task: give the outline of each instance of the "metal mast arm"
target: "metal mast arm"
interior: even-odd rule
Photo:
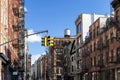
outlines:
[[[46,31],[42,31],[34,33],[24,36],[25,37],[31,36],[36,34],[45,33],[45,32],[48,33],[48,30],[44,30]]]
[[[23,37],[23,38],[37,34],[44,33],[46,32],[48,35],[48,30],[43,30],[45,31],[42,31],[30,34]],[[20,38],[15,38],[15,39],[7,41],[7,42],[0,44],[0,46],[1,46],[14,41],[19,39]]]

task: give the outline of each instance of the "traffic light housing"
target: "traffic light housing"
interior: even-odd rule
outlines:
[[[47,38],[47,46],[54,46],[54,38],[53,38],[49,36]]]
[[[42,46],[47,46],[47,36],[43,37],[42,38]]]

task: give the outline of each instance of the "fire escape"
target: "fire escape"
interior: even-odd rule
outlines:
[[[25,27],[24,14],[25,14],[24,7],[24,0],[21,0],[21,4],[19,8],[19,16],[18,27],[20,27],[16,30],[19,30],[19,44],[18,48],[19,48],[18,54],[19,56],[19,73],[21,78],[23,78],[25,70],[25,37],[24,39],[25,35]]]

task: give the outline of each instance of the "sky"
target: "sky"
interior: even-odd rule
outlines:
[[[75,21],[80,14],[83,13],[87,13],[104,14],[109,14],[111,13],[110,8],[110,0],[25,0],[25,7],[27,11],[25,15],[25,26],[27,30],[28,28],[28,34],[29,34],[41,31],[48,30],[48,34],[46,33],[44,33],[37,35],[30,36],[28,39],[29,53],[30,54],[32,54],[32,64],[41,54],[45,54],[45,51],[49,48],[47,47],[41,46],[41,37],[48,35],[50,35],[52,37],[64,37],[64,31],[66,28],[70,29],[71,33],[72,36],[76,34],[76,30]]]

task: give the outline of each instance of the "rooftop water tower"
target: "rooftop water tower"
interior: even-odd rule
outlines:
[[[70,28],[69,30],[68,28],[64,30],[64,37],[70,37]]]

